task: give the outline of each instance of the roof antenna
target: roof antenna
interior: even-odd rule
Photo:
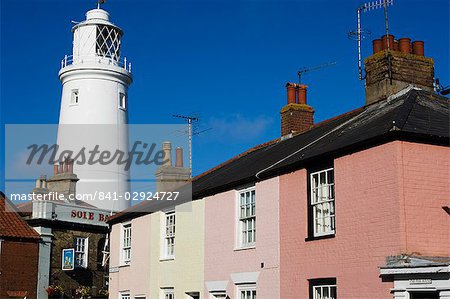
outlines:
[[[333,66],[337,64],[337,62],[329,62],[331,63],[326,63],[321,65],[309,68],[304,68],[300,69],[297,73],[298,77],[298,83],[301,84],[302,84],[302,78],[303,74],[321,69],[327,67]]]
[[[200,118],[196,115],[178,115],[176,114],[172,117],[180,118],[187,122],[188,126],[188,137],[189,145],[188,143],[189,149],[189,163],[190,175],[192,179],[192,140],[194,135],[198,135],[202,133],[211,129],[211,128],[206,129],[201,131],[194,131],[194,127],[193,129],[194,123],[200,122]]]
[[[363,80],[362,60],[361,53],[361,45],[362,39],[371,34],[370,30],[362,29],[361,24],[361,12],[367,12],[371,10],[375,10],[380,8],[384,8],[385,25],[386,37],[390,36],[389,35],[389,27],[388,14],[387,7],[394,5],[394,0],[378,0],[366,3],[358,7],[357,12],[357,31],[351,31],[347,36],[352,39],[357,40],[358,48],[358,60],[359,80]],[[389,77],[392,82],[392,73],[391,56],[388,57],[389,63]],[[387,37],[387,47],[388,53],[393,45],[390,45],[390,41]]]
[[[359,80],[363,80],[364,79],[363,75],[362,64],[361,44],[363,39],[364,39],[371,34],[370,30],[364,29],[361,26],[361,13],[364,9],[364,5],[361,6],[357,8],[357,30],[352,31],[348,33],[348,39],[352,39],[357,41],[358,51],[358,62]]]

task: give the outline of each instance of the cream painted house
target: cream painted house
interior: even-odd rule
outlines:
[[[126,218],[117,223],[113,223],[110,238],[110,273],[109,286],[110,298],[126,299],[161,298],[166,299],[181,298],[192,299],[203,298],[202,294],[204,278],[204,248],[203,244],[204,236],[204,201],[199,200],[185,203],[173,209],[149,214],[140,217],[132,218],[140,213],[131,213],[126,215],[132,219]]]
[[[191,201],[189,198],[177,201],[176,207],[171,201],[147,201],[134,206],[112,217],[109,222],[111,226],[110,241],[110,263],[109,294],[110,298],[127,299],[145,299],[152,298],[172,299],[176,298],[191,299],[203,298],[204,276],[204,200]],[[165,165],[161,166],[156,173],[157,182],[157,191],[172,190],[181,184],[185,185],[190,175],[189,169],[183,167],[181,148],[177,148],[175,166],[172,166],[171,158],[167,160]],[[166,141],[163,145],[166,157],[171,157],[171,144]],[[192,195],[192,190],[188,187],[186,194]]]

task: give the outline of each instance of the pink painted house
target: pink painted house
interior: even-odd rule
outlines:
[[[227,295],[232,298],[255,298],[257,291],[260,298],[280,298],[280,290],[279,285],[280,277],[279,238],[278,216],[279,178],[275,177],[267,180],[218,194],[204,199],[205,203],[205,293],[210,294],[211,298],[223,298]]]
[[[257,298],[366,299],[386,299],[390,298],[421,299],[450,298],[450,202],[449,100],[433,91],[434,73],[433,60],[424,56],[422,43],[392,51],[378,47],[376,40],[373,55],[366,59],[366,103],[363,107],[318,124],[313,121],[314,109],[306,103],[306,85],[287,83],[287,104],[281,111],[281,129],[283,137],[254,148],[195,178],[193,182],[194,197],[205,201],[205,274],[205,298],[253,299]]]
[[[390,256],[412,255],[417,256],[449,256],[450,251],[449,228],[449,215],[441,208],[448,205],[450,157],[448,147],[402,141],[394,141],[334,159],[333,167],[334,175],[335,226],[332,234],[323,236],[332,237],[314,240],[314,235],[308,233],[309,221],[313,216],[307,211],[311,208],[308,181],[311,177],[311,172],[307,169],[302,169],[280,177],[280,238],[281,298],[308,298],[311,287],[315,279],[331,278],[340,298],[392,298],[389,291],[394,288],[393,280],[380,278],[380,267],[386,264],[386,258]],[[406,297],[405,289],[397,291],[402,295],[393,298],[448,298],[436,296],[445,291],[435,288],[431,283],[426,285],[435,297],[419,297],[424,290],[424,285],[420,285],[416,292],[410,287],[410,297]]]

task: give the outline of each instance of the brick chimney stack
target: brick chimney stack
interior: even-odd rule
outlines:
[[[54,165],[54,172],[53,176],[46,181],[46,186],[50,192],[54,192],[59,194],[63,194],[67,198],[71,194],[76,194],[76,184],[79,179],[78,179],[77,175],[73,173],[73,167],[74,159],[65,159],[65,160]]]
[[[164,192],[173,191],[179,187],[187,183],[190,179],[190,169],[184,167],[183,158],[183,150],[180,146],[176,148],[175,161],[175,167],[172,163],[171,143],[167,141],[163,143],[163,150],[165,154],[164,158],[166,162],[157,169],[155,173],[156,181],[156,188],[158,192]]]
[[[36,180],[36,184],[35,187],[32,191],[33,194],[47,194],[49,191],[47,187],[47,179],[46,175],[42,175]]]
[[[373,40],[373,55],[365,59],[366,83],[366,104],[370,104],[386,98],[400,91],[410,85],[413,85],[424,90],[433,91],[434,87],[434,62],[432,58],[424,57],[424,41],[417,41],[411,42],[411,38],[402,38],[395,40],[393,35],[388,36],[384,36],[380,39]],[[390,51],[387,50],[387,39],[392,46]]]
[[[302,84],[290,83],[289,82],[286,84],[287,92],[287,105],[282,108],[280,112],[281,116],[281,135],[285,136],[292,133],[302,133],[311,129],[314,124],[314,110],[311,106],[307,105],[307,86]]]

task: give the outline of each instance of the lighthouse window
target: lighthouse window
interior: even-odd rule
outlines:
[[[96,49],[97,55],[104,57],[111,58],[115,60],[119,60],[120,54],[120,41],[121,35],[120,31],[113,27],[104,25],[97,25],[97,34]]]
[[[125,110],[126,110],[127,103],[127,99],[125,94],[123,93],[119,93],[119,108]]]
[[[72,92],[70,102],[71,105],[77,105],[79,102],[79,93],[78,89],[74,89],[76,90],[72,90]]]

